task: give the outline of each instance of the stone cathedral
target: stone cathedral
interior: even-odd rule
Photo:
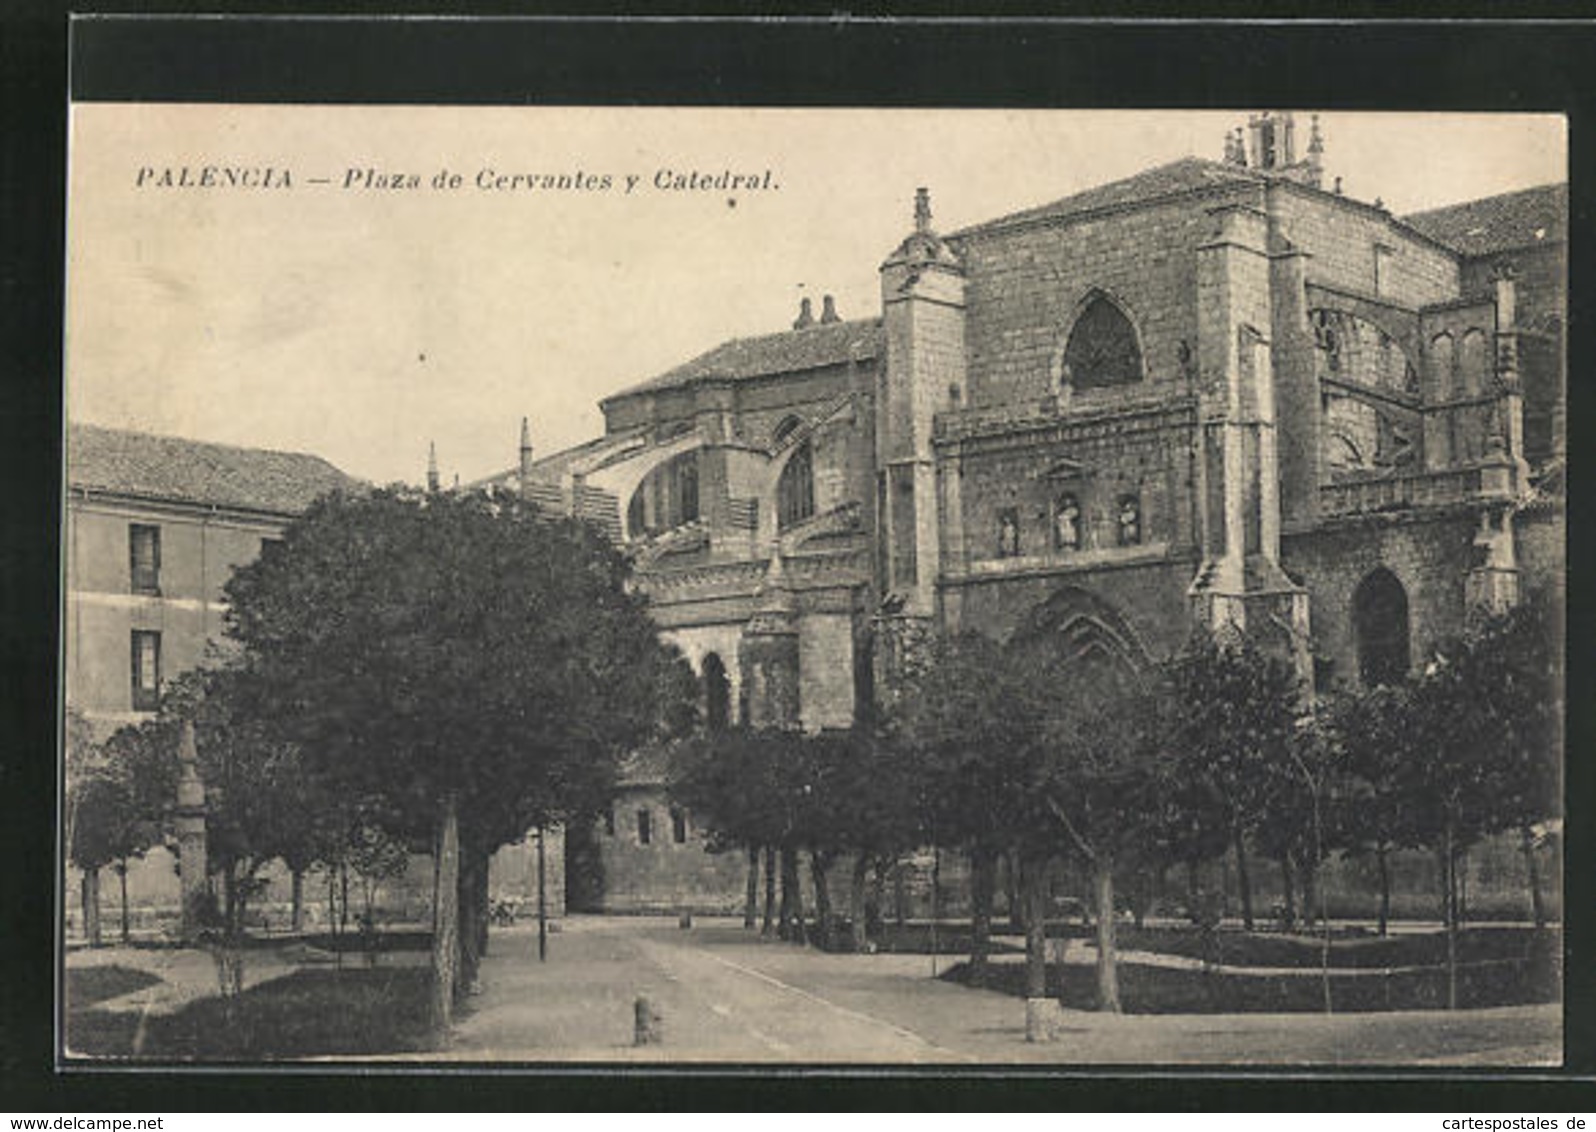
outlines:
[[[1169,655],[1196,624],[1241,626],[1291,653],[1318,688],[1379,682],[1405,672],[1477,605],[1501,608],[1537,590],[1558,601],[1564,582],[1566,185],[1551,185],[1403,217],[1345,194],[1327,174],[1317,119],[1303,132],[1291,113],[1265,113],[1225,137],[1222,161],[1189,158],[956,232],[938,232],[928,190],[918,189],[902,241],[880,262],[880,311],[854,320],[805,301],[790,329],[727,342],[602,402],[605,434],[587,444],[536,459],[524,430],[520,465],[484,482],[515,485],[545,506],[599,521],[629,549],[659,625],[701,674],[710,722],[845,728],[891,685],[897,666],[931,633],[971,628],[1001,638],[1036,620],[1136,662]],[[742,898],[743,858],[706,854],[691,815],[669,808],[659,761],[638,755],[614,811],[567,848],[573,909],[734,908]]]

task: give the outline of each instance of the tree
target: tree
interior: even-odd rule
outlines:
[[[1046,869],[1060,848],[1055,821],[1037,787],[1044,780],[1048,760],[1045,748],[1048,691],[1028,658],[976,633],[964,633],[936,641],[924,667],[911,675],[883,721],[889,739],[905,748],[921,769],[923,822],[933,844],[964,848],[972,862],[972,968],[978,972],[985,966],[989,945],[993,877],[998,856],[1006,852],[1018,864],[1027,912],[1027,995],[1036,999],[1045,996],[1045,925]]]
[[[1404,772],[1418,757],[1411,687],[1407,683],[1379,686],[1337,698],[1324,706],[1318,714],[1330,742],[1336,747],[1343,770],[1342,788],[1330,817],[1336,843],[1352,854],[1374,854],[1380,887],[1379,934],[1388,934],[1391,890],[1389,855],[1395,849],[1419,843],[1400,789]]]
[[[1244,634],[1222,639],[1206,633],[1196,635],[1169,665],[1180,722],[1177,741],[1182,754],[1182,777],[1195,788],[1186,794],[1192,804],[1209,808],[1192,816],[1195,826],[1222,824],[1236,853],[1244,922],[1249,931],[1254,925],[1246,844],[1291,766],[1291,747],[1300,711],[1301,683],[1295,670],[1288,660],[1266,653]]]
[[[330,495],[288,526],[276,551],[237,571],[227,585],[229,635],[243,644],[281,734],[302,750],[313,769],[350,794],[381,798],[406,838],[430,839],[435,866],[433,1011],[439,1025],[448,1025],[465,953],[476,954],[471,925],[459,921],[462,855],[468,875],[497,846],[593,809],[612,783],[621,753],[682,724],[692,710],[672,697],[692,683],[683,661],[661,645],[641,597],[629,589],[626,562],[598,529],[575,519],[552,519],[508,493],[421,496],[390,488],[358,498]]]
[[[1105,659],[1064,655],[1057,640],[1047,640],[1029,650],[1056,689],[1047,721],[1046,740],[1051,756],[1040,790],[1076,852],[1088,863],[1093,876],[1096,908],[1098,1010],[1117,1013],[1121,1009],[1117,976],[1115,926],[1114,871],[1147,844],[1149,829],[1160,815],[1159,785],[1167,779],[1162,767],[1170,760],[1168,743],[1173,729],[1169,720],[1170,697],[1158,683]]]
[[[175,800],[177,765],[162,744],[159,724],[149,721],[117,729],[103,745],[98,760],[72,768],[76,781],[69,781],[70,851],[73,862],[84,870],[84,901],[86,928],[92,944],[98,945],[98,870],[111,865],[118,875],[120,892],[120,936],[125,943],[130,939],[130,918],[126,880],[129,863],[163,841],[169,814]]]

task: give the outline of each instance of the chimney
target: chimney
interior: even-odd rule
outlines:
[[[835,307],[834,298],[831,294],[823,295],[823,309],[819,320],[821,324],[836,323],[841,321]]]
[[[919,186],[916,190],[915,203],[915,230],[920,233],[930,233],[931,213],[928,188]]]
[[[792,324],[794,330],[804,329],[813,325],[815,321],[812,310],[812,302],[810,298],[804,297],[801,302],[799,315]]]
[[[432,493],[439,492],[439,475],[434,441],[429,441],[429,451],[427,471],[427,490]]]

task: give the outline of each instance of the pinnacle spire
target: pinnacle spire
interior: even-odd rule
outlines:
[[[439,488],[439,474],[436,453],[435,442],[429,440],[429,448],[427,472],[427,487],[429,492],[437,492]]]

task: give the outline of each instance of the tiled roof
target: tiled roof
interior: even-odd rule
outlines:
[[[1404,218],[1406,223],[1432,239],[1466,256],[1481,256],[1551,241],[1565,241],[1567,233],[1568,196],[1566,184],[1551,184],[1413,214]]]
[[[882,352],[884,339],[879,318],[815,324],[806,328],[755,337],[730,340],[697,357],[658,376],[606,398],[606,402],[642,393],[680,387],[708,379],[740,380],[801,371],[873,358]]]
[[[310,455],[237,447],[82,424],[71,425],[67,443],[67,479],[70,487],[206,505],[214,505],[285,514],[301,513],[315,498],[336,489],[355,491],[366,487],[321,458]]]
[[[984,222],[954,233],[955,237],[986,232],[1036,220],[1060,218],[1155,200],[1180,194],[1229,185],[1260,183],[1264,177],[1239,166],[1193,157],[1189,157],[1144,171],[1127,178],[1091,188],[1056,201]]]

